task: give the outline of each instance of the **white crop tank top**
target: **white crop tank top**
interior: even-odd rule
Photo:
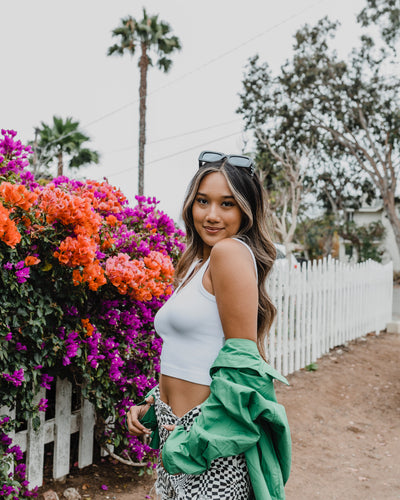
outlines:
[[[171,297],[160,309],[157,313],[154,320],[155,329],[163,341],[162,351],[160,361],[162,374],[192,382],[204,385],[210,385],[211,381],[209,371],[225,341],[225,337],[219,315],[215,297],[205,289],[202,283],[204,274],[209,264],[209,258],[184,287],[179,286]],[[250,247],[240,239],[234,238],[248,248],[252,256],[257,274],[256,260]],[[199,261],[191,265],[182,283],[188,278]]]

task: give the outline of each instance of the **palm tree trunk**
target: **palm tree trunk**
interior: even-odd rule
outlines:
[[[63,174],[63,155],[62,151],[59,151],[58,156],[58,163],[57,176],[62,176]]]
[[[138,175],[138,192],[139,196],[143,196],[144,192],[144,160],[146,136],[146,108],[147,86],[147,72],[148,68],[147,45],[142,41],[141,46],[142,53],[139,64],[140,70],[140,81],[139,94],[140,98],[139,107],[139,152]]]

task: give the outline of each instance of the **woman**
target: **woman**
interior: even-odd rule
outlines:
[[[153,428],[154,446],[161,449],[156,488],[162,499],[189,499],[232,500],[284,498],[284,484],[288,478],[290,466],[290,434],[284,409],[276,401],[273,385],[273,378],[288,382],[265,362],[264,341],[275,315],[275,309],[266,292],[265,281],[277,254],[266,227],[266,203],[263,188],[249,157],[205,151],[200,154],[198,171],[190,183],[184,203],[183,214],[187,236],[187,248],[178,264],[176,273],[179,284],[173,295],[155,316],[155,329],[163,339],[160,384],[149,393],[142,405],[131,407],[127,416],[129,431],[136,436],[150,434]]]

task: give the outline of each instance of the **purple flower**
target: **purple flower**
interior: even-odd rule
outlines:
[[[51,383],[54,379],[55,378],[51,376],[46,374],[42,374],[40,385],[42,387],[49,390],[51,389]]]
[[[75,357],[77,354],[79,347],[79,340],[77,340],[79,336],[78,332],[73,331],[68,334],[65,342],[66,352],[66,356],[64,356],[63,361],[63,365],[66,366],[70,364],[71,362],[71,358]]]
[[[21,385],[25,381],[24,376],[24,371],[21,367],[21,369],[17,370],[16,369],[12,375],[5,373],[2,374],[3,378],[10,382],[15,386],[17,387]]]
[[[14,454],[17,461],[19,461],[23,459],[23,454],[19,446],[15,445],[12,447],[7,449],[6,452],[9,453]]]
[[[27,281],[27,280],[30,276],[30,268],[28,267],[20,270],[16,271],[17,282],[21,284]]]
[[[13,264],[11,262],[7,262],[7,263],[3,265],[3,268],[7,270],[11,270],[13,268]]]
[[[11,341],[12,339],[12,332],[10,332],[12,331],[8,332],[6,336],[4,338],[5,341]]]
[[[3,484],[2,488],[0,491],[0,495],[4,495],[4,497],[7,497],[9,495],[10,495],[15,492],[14,488],[5,484]]]
[[[22,351],[27,351],[27,347],[19,342],[17,342],[15,347],[17,351],[21,352]]]
[[[39,402],[38,407],[39,411],[45,412],[47,410],[48,404],[48,400],[44,398],[41,398]]]

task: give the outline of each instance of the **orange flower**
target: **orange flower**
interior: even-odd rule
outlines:
[[[92,263],[84,267],[83,271],[82,276],[83,281],[87,282],[90,290],[95,291],[107,282],[105,275],[104,269],[101,267],[100,262],[97,260]]]
[[[0,239],[13,249],[21,240],[21,236],[14,221],[9,218],[10,210],[7,210],[0,202]]]
[[[30,266],[35,265],[41,262],[41,260],[33,256],[27,256],[25,259],[25,266]]]
[[[107,223],[111,226],[114,227],[118,222],[117,218],[113,215],[108,215],[106,218]]]
[[[92,239],[87,236],[78,235],[76,238],[68,237],[64,240],[61,243],[58,251],[54,252],[54,256],[62,263],[70,267],[85,266],[93,263],[96,255],[97,245]]]
[[[116,286],[121,294],[128,294],[141,301],[149,301],[154,296],[158,297],[164,294],[170,295],[171,291],[170,285],[174,271],[170,258],[159,252],[150,252],[149,256],[144,258],[143,261],[129,259],[129,255],[121,253],[114,257],[110,257],[106,262],[106,275],[114,286]]]
[[[30,219],[28,217],[24,216],[21,219],[22,222],[25,226],[27,228],[31,227],[32,224]]]
[[[9,182],[2,182],[0,186],[0,195],[4,200],[6,202],[19,207],[27,211],[33,205],[37,198],[37,194],[31,192],[27,190],[25,186],[21,184],[12,184]]]
[[[82,318],[81,321],[83,327],[86,331],[86,336],[90,337],[93,335],[94,329],[93,325],[90,322],[88,318]]]
[[[101,250],[103,250],[103,251],[108,249],[111,248],[115,241],[108,232],[104,236],[105,239],[104,240],[101,244]]]
[[[50,183],[41,191],[39,207],[45,212],[47,223],[51,224],[57,221],[66,226],[70,225],[74,226],[74,230],[75,234],[86,234],[89,236],[98,233],[101,223],[101,218],[99,214],[95,213],[91,204],[91,200],[89,199],[63,192],[60,188],[55,188],[54,184]]]
[[[84,267],[82,273],[77,269],[73,270],[72,277],[74,286],[77,286],[82,283],[86,282],[91,290],[95,291],[107,282],[104,271],[100,265],[99,261],[95,261],[95,262]]]

